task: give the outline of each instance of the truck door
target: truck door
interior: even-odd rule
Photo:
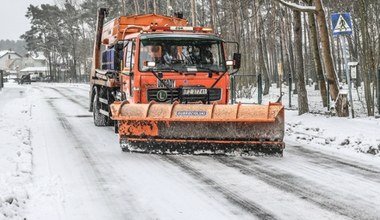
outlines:
[[[128,40],[130,41],[127,41],[127,45],[125,46],[124,55],[124,61],[123,63],[125,64],[122,73],[123,71],[122,78],[122,89],[125,95],[125,99],[131,101],[132,101],[133,95],[134,71],[133,73],[134,62],[135,44],[136,43],[132,40]]]

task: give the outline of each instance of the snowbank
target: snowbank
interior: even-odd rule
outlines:
[[[357,152],[373,154],[380,157],[380,119],[365,117],[367,118],[341,118],[315,114],[306,114],[299,116],[297,111],[290,111],[286,111],[286,124],[285,141],[294,141],[304,145],[314,146],[333,147],[338,149],[345,148],[351,149]]]
[[[32,173],[33,149],[32,149],[30,140],[31,134],[28,124],[31,118],[31,104],[26,102],[26,99],[17,98],[10,101],[0,109],[0,153],[1,157],[0,164],[0,219],[23,219],[22,214],[29,197],[27,187],[31,183]],[[20,93],[22,96],[26,94]]]
[[[292,94],[289,102],[289,94],[288,87],[284,85],[282,89],[283,93],[282,102],[287,110],[285,114],[286,129],[285,136],[285,142],[290,141],[310,146],[316,146],[331,147],[339,149],[345,148],[358,152],[371,154],[380,156],[380,120],[373,117],[366,117],[366,110],[363,102],[364,96],[363,86],[353,90],[353,95],[355,118],[349,117],[340,118],[331,116],[335,112],[322,106],[322,101],[319,90],[314,90],[314,86],[307,86],[309,110],[311,113],[298,116],[297,105],[297,95]],[[258,103],[257,90],[254,88],[246,88],[250,93],[245,92],[247,98],[241,98],[237,100],[243,103]],[[274,83],[270,89],[270,93],[262,98],[264,104],[270,101],[274,102],[279,98],[280,90]],[[334,107],[334,103],[330,103],[330,107]],[[238,95],[242,95],[241,91]],[[343,88],[347,85],[342,85]]]

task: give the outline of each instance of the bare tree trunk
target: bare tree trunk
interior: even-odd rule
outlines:
[[[284,71],[284,76],[286,80],[287,83],[289,84],[289,80],[292,76],[292,72],[290,63],[289,52],[287,45],[286,36],[285,31],[286,33],[286,27],[285,25],[281,25],[281,36],[282,40],[281,41],[283,53],[282,51],[282,60]],[[289,86],[291,85],[287,85]]]
[[[139,5],[138,0],[134,0],[134,2],[135,14],[139,14],[140,13],[139,10]]]
[[[288,31],[289,34],[287,35],[288,37],[287,41],[288,43],[288,49],[289,57],[288,55],[290,65],[292,72],[292,80],[295,85],[297,85],[298,81],[298,76],[296,73],[295,61],[296,59],[294,53],[294,46],[295,46],[293,41],[292,40],[292,36],[291,32]],[[298,94],[298,90],[297,86],[295,86],[293,92],[294,94]],[[294,29],[294,26],[290,22],[288,29],[289,30]]]
[[[310,13],[308,13],[309,23],[311,47],[312,49],[314,63],[317,77],[318,85],[322,99],[323,107],[327,107],[327,93],[325,81],[323,73],[322,65],[320,56],[319,51],[317,36],[317,30],[316,28],[314,14]]]
[[[197,26],[196,17],[196,4],[195,0],[191,0],[191,4],[192,20],[192,24],[193,26]]]
[[[335,71],[332,57],[330,47],[329,32],[328,34],[327,24],[323,7],[322,1],[320,0],[315,0],[315,4],[317,13],[317,19],[320,32],[321,44],[322,48],[323,56],[322,55],[324,61],[327,77],[327,81],[329,85],[330,89],[330,95],[333,100],[336,100],[338,96],[339,92],[339,90]]]
[[[262,62],[264,77],[264,86],[263,95],[265,95],[269,94],[270,87],[271,81],[270,77],[269,76],[269,65],[268,56],[264,56],[264,52],[263,50],[268,51],[267,48],[266,39],[265,34],[262,34],[262,39],[261,37],[262,43],[262,48],[263,58],[263,64]]]
[[[363,75],[364,85],[365,97],[367,108],[367,112],[368,116],[372,116],[374,115],[373,106],[374,106],[372,97],[371,92],[371,84],[370,63],[370,54],[368,42],[368,19],[366,15],[367,12],[366,3],[364,0],[360,0],[360,5],[361,25],[360,23],[362,37],[363,47],[363,58],[364,64],[362,65],[363,67]]]
[[[156,14],[157,14],[157,6],[156,1],[158,0],[153,0],[153,13]]]
[[[298,114],[301,115],[305,113],[309,112],[308,104],[307,93],[305,85],[303,62],[302,45],[302,37],[301,12],[295,10],[294,12],[293,10],[294,18],[294,31],[295,43],[294,41],[295,46],[296,68],[296,73],[298,77],[297,89],[298,91]]]
[[[257,39],[259,62],[259,69],[260,73],[264,78],[264,86],[263,95],[265,95],[269,94],[269,89],[270,85],[268,72],[267,68],[265,64],[264,51],[263,52],[264,47],[263,42],[263,38],[265,38],[265,36],[263,33],[264,28],[263,27],[263,20],[261,16],[261,12],[260,14],[259,12],[257,22],[257,27],[259,35],[258,35]]]
[[[251,46],[252,44],[250,51],[257,51],[257,42],[258,34],[256,30],[258,30],[257,23],[258,22],[254,22],[258,19],[253,19],[253,17],[251,18],[250,27],[251,29],[253,33],[252,32],[251,41]],[[255,53],[251,52],[250,66],[251,72],[252,70],[252,75],[254,75],[255,79],[257,78],[258,63],[257,60],[257,53]],[[257,13],[257,8],[255,2],[256,1],[251,1],[251,7],[255,14]],[[253,82],[254,87],[255,86],[257,86],[257,80],[255,80]]]
[[[148,11],[148,2],[147,1],[149,0],[144,0],[144,13],[146,14],[150,13]]]
[[[204,22],[199,25],[203,26],[207,25],[206,24],[205,18],[206,19],[205,13],[206,15],[205,10],[205,0],[201,0],[202,5],[201,8],[201,18],[200,20]]]
[[[304,60],[303,65],[305,80],[306,85],[309,85],[311,76],[310,75],[310,71],[308,63],[310,61],[309,54],[309,48],[310,42],[308,42],[309,29],[307,28],[308,24],[308,22],[306,18],[306,13],[302,13],[303,20],[301,28],[301,30],[306,30],[302,32],[303,34],[303,50]]]
[[[215,0],[209,0],[210,10],[211,14],[210,12],[210,28],[211,26],[214,30],[216,27],[216,19],[215,4],[216,6]]]

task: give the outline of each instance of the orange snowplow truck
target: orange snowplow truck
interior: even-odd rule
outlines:
[[[214,34],[211,28],[188,26],[188,21],[179,16],[173,17],[153,14],[128,16],[120,16],[103,24],[108,10],[100,8],[98,14],[93,56],[93,63],[90,79],[90,109],[93,113],[95,126],[115,126],[115,131],[119,133],[120,145],[123,151],[187,153],[194,154],[235,153],[274,153],[282,155],[284,147],[284,108],[281,103],[270,103],[266,105],[257,105],[229,104],[230,88],[230,78],[240,67],[240,56],[237,42],[227,42]],[[232,44],[233,48],[237,48],[237,52],[232,55],[233,59],[228,60],[226,53],[227,44]]]

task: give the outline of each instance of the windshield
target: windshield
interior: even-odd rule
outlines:
[[[152,38],[146,38],[141,40],[140,48],[139,65],[140,71],[148,71],[151,69],[143,64],[149,61],[155,61],[157,66],[153,67],[155,71],[206,71],[210,70],[216,72],[221,72],[226,70],[224,58],[222,51],[222,41],[214,39],[200,38],[163,37],[161,38],[156,37]]]

